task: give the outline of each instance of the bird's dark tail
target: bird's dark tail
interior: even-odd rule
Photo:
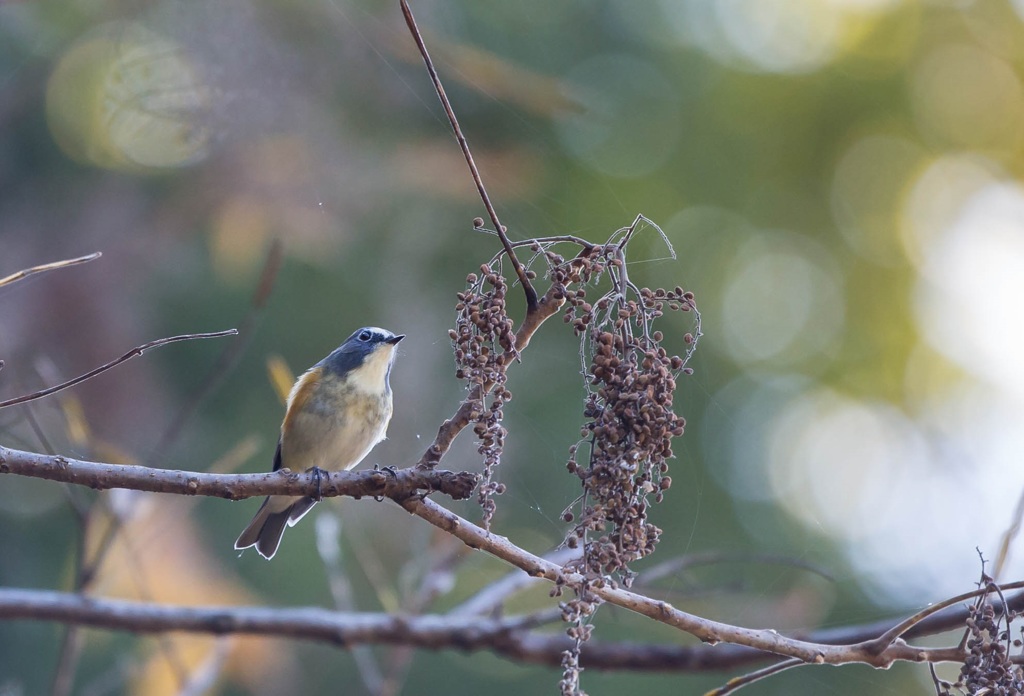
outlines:
[[[315,503],[311,498],[295,498],[293,503],[282,509],[277,509],[283,498],[270,496],[266,499],[252,520],[242,532],[234,544],[235,550],[241,550],[254,546],[260,555],[269,560],[275,555],[286,527],[298,521]]]

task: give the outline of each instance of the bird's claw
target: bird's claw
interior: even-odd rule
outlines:
[[[329,473],[318,466],[315,466],[308,470],[313,475],[316,485],[316,491],[315,500],[318,502],[322,501],[322,481],[325,476],[329,477]]]

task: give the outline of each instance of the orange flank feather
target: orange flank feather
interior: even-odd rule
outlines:
[[[289,432],[292,427],[297,416],[304,408],[315,390],[322,376],[323,368],[318,366],[309,369],[296,381],[289,395],[282,430],[284,432]]]

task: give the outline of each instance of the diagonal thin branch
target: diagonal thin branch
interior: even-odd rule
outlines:
[[[82,264],[98,259],[102,256],[102,252],[94,252],[94,253],[79,257],[44,264],[21,270],[5,277],[0,280],[0,287],[17,282],[33,275],[59,269]]]
[[[766,553],[712,552],[705,552],[685,555],[667,560],[643,570],[637,580],[645,586],[664,578],[674,576],[682,571],[696,567],[729,563],[746,564],[775,564],[807,571],[834,583],[836,579],[824,569],[812,563],[798,558]]]
[[[538,301],[538,295],[517,256],[485,188],[466,139],[432,61],[407,0],[399,0],[408,27],[417,45],[438,97],[443,107],[458,142],[461,148],[480,196],[504,249],[525,292],[528,312],[536,311]]]
[[[590,581],[588,589],[603,601],[635,612],[688,633],[706,643],[715,644],[725,642],[743,645],[780,656],[797,658],[803,661],[822,664],[841,664],[849,662],[861,662],[878,667],[886,667],[896,660],[925,661],[924,649],[910,646],[898,639],[900,635],[929,614],[922,612],[877,637],[844,645],[824,644],[788,637],[769,629],[751,629],[711,620],[678,609],[667,602],[650,598],[606,583],[599,585]],[[506,538],[491,533],[428,499],[411,498],[401,503],[406,510],[458,538],[472,548],[482,550],[523,570],[532,577],[541,577],[558,585],[577,586],[584,582],[584,577],[577,573],[567,572],[560,566],[518,547]],[[984,588],[956,597],[956,602],[988,591]],[[1023,582],[1004,585],[1004,590],[1024,587]],[[942,605],[954,604],[952,599]]]
[[[143,355],[145,351],[171,343],[189,340],[216,338],[238,334],[236,329],[227,330],[209,333],[193,333],[158,339],[136,347],[132,349],[120,357],[96,368],[84,374],[62,383],[48,388],[0,402],[0,408],[11,406],[43,398],[86,381],[121,364],[132,358]]]
[[[1010,548],[1013,541],[1020,532],[1024,518],[1024,490],[1022,490],[1014,510],[1011,523],[1004,532],[1001,541],[999,551],[993,566],[992,578],[996,581],[998,581],[1007,564],[1009,557]],[[2,361],[0,361],[0,367],[2,367]]]

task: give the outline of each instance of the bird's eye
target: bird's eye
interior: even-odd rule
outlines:
[[[358,339],[363,342],[366,342],[370,340],[373,334],[369,331],[364,330],[358,334]]]

